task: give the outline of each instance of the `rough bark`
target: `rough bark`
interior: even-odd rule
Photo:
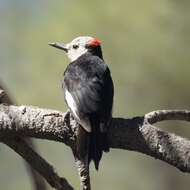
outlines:
[[[109,130],[109,139],[110,147],[136,151],[153,157],[162,160],[184,172],[190,172],[190,141],[184,138],[171,133],[166,132],[156,127],[152,126],[152,124],[165,120],[179,120],[190,121],[190,111],[184,110],[161,110],[152,112],[140,117],[135,117],[131,119],[113,118]],[[29,106],[14,106],[0,105],[0,140],[3,141],[15,134],[26,137],[32,137],[57,141],[64,143],[73,149],[75,144],[76,134],[76,124],[69,112],[63,113],[58,111]],[[45,166],[42,170],[46,171]],[[40,173],[45,177],[43,172]],[[24,153],[20,155],[24,157]]]
[[[25,163],[27,171],[31,177],[33,188],[36,190],[46,190],[47,188],[44,180],[30,165],[29,163],[28,165],[26,161]],[[5,88],[3,84],[2,86],[2,82],[0,82],[0,103],[6,103],[8,105],[16,105],[15,102],[8,92]],[[32,141],[31,139],[27,138],[26,140],[27,144],[28,144],[35,150],[36,150],[36,146],[35,145]],[[22,147],[22,144],[20,144],[20,147]],[[14,139],[11,140],[14,141]]]
[[[112,121],[109,132],[109,137],[110,147],[138,151],[168,162],[169,163],[184,171],[189,172],[190,166],[190,141],[174,134],[163,131],[158,128],[151,125],[162,120],[168,120],[175,119],[188,121],[190,117],[190,111],[178,110],[165,110],[161,111],[156,111],[141,117],[136,117],[131,119],[113,118]],[[71,147],[73,147],[75,142],[75,122],[70,115],[57,111],[28,106],[12,106],[0,105],[0,126],[1,136],[14,134],[18,134],[22,136],[27,136],[58,141],[62,142]],[[176,165],[175,162],[181,160],[181,165]]]

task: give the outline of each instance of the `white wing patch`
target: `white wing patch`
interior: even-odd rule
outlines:
[[[65,98],[68,105],[71,110],[76,118],[79,120],[80,120],[78,115],[77,114],[77,107],[75,102],[71,94],[68,90],[65,90]]]
[[[65,98],[68,106],[74,115],[74,116],[77,120],[77,121],[87,132],[91,132],[91,128],[90,123],[88,119],[89,118],[86,118],[80,119],[78,115],[77,116],[78,109],[77,111],[77,106],[71,94],[68,90],[65,89]]]

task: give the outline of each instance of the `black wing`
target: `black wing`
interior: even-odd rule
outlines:
[[[109,69],[105,63],[101,59],[96,56],[92,56],[79,59],[78,58],[77,62],[72,62],[67,68],[64,74],[64,85],[71,95],[74,100],[77,107],[77,114],[81,120],[86,118],[91,116],[89,115],[95,114],[104,120],[109,119],[111,115],[113,98],[113,83],[111,78]]]

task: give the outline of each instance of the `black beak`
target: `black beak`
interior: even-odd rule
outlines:
[[[65,51],[66,52],[68,52],[68,49],[65,44],[54,42],[56,43],[49,43],[49,45],[54,47]]]

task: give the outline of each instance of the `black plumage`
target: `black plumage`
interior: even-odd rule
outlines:
[[[95,164],[95,168],[98,169],[100,159],[101,159],[103,151],[109,151],[107,136],[108,129],[109,125],[112,115],[112,110],[114,90],[113,84],[109,69],[107,65],[104,62],[100,44],[101,44],[100,40],[98,39],[87,36],[81,36],[76,38],[69,43],[68,44],[58,43],[57,42],[48,44],[54,47],[65,51],[67,55],[71,62],[67,67],[64,73],[63,85],[65,92],[65,98],[66,102],[79,126],[77,131],[76,152],[75,152],[77,157],[83,159],[88,165],[92,159]]]
[[[79,127],[77,147],[79,156],[83,157],[88,153],[88,161],[94,160],[95,166],[97,170],[98,168],[99,162],[102,156],[102,151],[109,151],[107,139],[107,132],[109,123],[112,116],[113,92],[114,94],[113,84],[112,80],[108,66],[104,62],[100,46],[94,47],[87,47],[88,51],[72,62],[68,65],[64,73],[64,78],[63,85],[66,91],[68,91],[72,97],[76,105],[76,112],[74,116],[77,121],[83,128]],[[69,105],[67,101],[68,107]]]

